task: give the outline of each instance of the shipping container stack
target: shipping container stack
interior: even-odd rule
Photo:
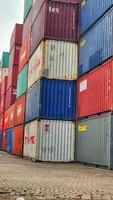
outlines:
[[[6,151],[10,153],[14,153],[14,149],[18,147],[15,146],[15,126],[17,125],[15,119],[16,121],[16,106],[17,102],[16,101],[17,85],[17,81],[19,64],[19,60],[20,50],[22,43],[22,39],[23,25],[21,24],[16,24],[12,33],[10,41],[10,46],[9,65],[9,71],[7,81],[6,91],[5,104],[4,124],[3,129],[3,133],[2,150]]]
[[[104,1],[92,0],[87,1],[81,0],[81,31],[79,53],[79,79],[77,85],[77,138],[76,160],[81,162],[88,163],[105,166],[109,168],[113,168],[113,111],[113,54],[112,48],[113,46],[113,0]]]
[[[48,1],[46,0],[27,1],[25,0],[23,34],[23,42],[20,54],[19,73],[17,91],[17,99],[22,97],[26,94],[25,128],[24,137],[24,142],[23,157],[29,157],[32,159],[44,161],[63,161],[68,162],[74,160],[75,126],[75,108],[77,71],[78,53],[78,45],[77,47],[78,38],[79,1],[55,0]]]
[[[0,97],[1,95],[0,100],[0,150],[2,149],[4,152],[6,149],[6,139],[4,131],[3,133],[4,120],[5,110],[6,94],[7,83],[7,79],[9,68],[9,52],[3,52],[1,60],[1,89],[0,93],[1,91]],[[2,139],[5,142],[3,143],[2,144]]]

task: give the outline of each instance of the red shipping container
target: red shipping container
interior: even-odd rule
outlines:
[[[5,131],[3,132],[2,143],[2,150],[5,151],[6,151],[7,143],[7,131]]]
[[[4,127],[4,113],[0,115],[0,132],[2,132]]]
[[[25,63],[26,65],[29,60],[30,54],[30,37],[28,37],[22,46],[20,52],[19,66],[19,71],[21,71],[25,65]]]
[[[13,65],[19,65],[19,60],[20,50],[21,46],[14,45],[11,52],[10,51],[9,64],[9,68],[13,67]]]
[[[11,86],[15,86],[16,88],[17,84],[18,72],[18,65],[12,65],[14,66],[10,68],[9,71],[7,82],[7,91]]]
[[[4,77],[2,81],[1,92],[1,96],[5,95],[6,94],[7,82],[7,77]]]
[[[29,37],[31,32],[32,18],[32,9],[31,9],[23,25],[23,32],[22,43],[24,43],[28,37],[28,35]]]
[[[0,107],[0,111],[2,114],[5,110],[5,100],[6,98],[4,94],[1,98]]]
[[[80,118],[92,115],[109,111],[113,111],[113,60],[110,60],[102,65],[102,66],[97,68],[89,73],[85,76],[79,79],[77,85],[77,118]]]
[[[13,104],[9,109],[9,128],[13,128],[14,127],[14,123],[15,109],[15,104]]]
[[[24,132],[24,125],[19,125],[21,126],[18,126],[14,128],[13,143],[12,153],[15,155],[22,156],[23,154],[23,146]]]
[[[67,4],[55,2],[51,2],[47,3],[44,3],[37,16],[33,25],[32,24],[31,33],[31,44],[30,55],[32,55],[36,48],[39,44],[41,40],[45,38],[52,39],[67,41],[73,42],[78,41],[78,29],[79,9],[79,5]]]
[[[25,95],[21,96],[17,101],[16,99],[15,108],[15,112],[14,123],[15,127],[17,125],[23,124],[24,123],[25,113]]]
[[[23,26],[22,24],[15,24],[15,26],[10,39],[10,53],[12,49],[15,44],[17,45],[21,45],[22,44],[22,40]]]
[[[5,130],[9,128],[9,110],[10,112],[9,108],[6,112],[5,110],[4,119],[4,127],[3,125],[4,128],[3,129]]]
[[[33,6],[32,11],[33,15],[32,13],[32,23],[33,23],[35,19],[38,14],[39,11],[41,7],[44,2],[49,2],[50,0],[37,0],[39,1],[36,0]],[[70,4],[68,3],[73,4],[79,4],[80,2],[80,0],[51,0],[52,3],[53,2],[67,3]]]
[[[12,86],[7,90],[6,95],[5,107],[6,111],[11,105],[15,103],[16,99],[17,89],[15,86]]]

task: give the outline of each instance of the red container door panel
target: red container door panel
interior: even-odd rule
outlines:
[[[0,117],[0,132],[2,132],[4,127],[4,114],[1,114]]]
[[[14,128],[13,144],[13,148],[12,153],[15,155],[22,156],[23,154],[23,145],[24,131],[24,126],[22,125],[20,126],[18,126]]]
[[[111,59],[110,61],[104,64],[100,67],[94,70],[87,75],[79,79],[77,85],[77,103],[78,101],[77,108],[77,118],[80,118],[92,115],[99,113],[110,111],[113,111],[113,102],[112,98],[113,82],[112,78],[113,70],[113,62]]]
[[[15,127],[17,125],[23,124],[24,123],[25,113],[25,95],[21,96],[17,101],[16,99],[15,108],[15,114],[14,123]]]
[[[7,83],[7,91],[11,86],[15,86],[16,88],[17,84],[18,70],[18,65],[13,65],[13,67],[11,67],[9,73]]]
[[[8,109],[11,105],[15,103],[16,99],[16,93],[17,91],[15,86],[11,87],[10,87],[7,92],[6,95],[5,108],[6,109]]]
[[[7,143],[7,131],[3,132],[2,145],[2,150],[5,151],[6,151]]]
[[[22,40],[23,26],[22,24],[16,24],[12,33],[10,41],[10,53],[12,49],[13,48],[14,44],[21,45],[22,44]]]

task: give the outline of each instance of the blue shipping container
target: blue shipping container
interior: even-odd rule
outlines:
[[[0,151],[2,151],[2,133],[0,131]]]
[[[13,137],[13,130],[11,129],[7,131],[7,152],[11,153],[12,151]]]
[[[94,24],[107,10],[111,8],[112,5],[113,7],[113,0],[82,0],[81,3],[81,34],[82,34]]]
[[[90,31],[82,37],[80,41],[79,60],[79,76],[80,76],[94,68],[98,65],[99,65],[103,62],[109,58],[113,55],[113,8],[112,8]]]
[[[76,82],[74,81],[51,80],[46,79],[38,81],[29,91],[28,90],[26,101],[26,114],[25,121],[28,122],[33,120],[34,119],[38,118],[45,119],[64,120],[75,120],[75,116],[76,94]]]

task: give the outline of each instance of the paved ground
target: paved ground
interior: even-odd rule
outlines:
[[[92,199],[95,200],[101,200],[99,199],[108,200],[113,199],[113,172],[108,170],[95,168],[77,164],[66,164],[38,163],[34,163],[30,161],[18,158],[18,157],[8,155],[8,154],[0,152],[0,200],[10,199],[11,200],[33,200],[37,199],[42,200],[49,199],[47,200],[63,199],[88,200]],[[18,199],[22,196],[23,198]]]

